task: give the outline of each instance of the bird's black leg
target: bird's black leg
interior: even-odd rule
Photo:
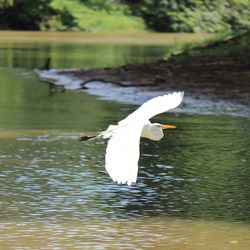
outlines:
[[[86,141],[94,138],[97,136],[82,136],[78,138],[78,141]]]

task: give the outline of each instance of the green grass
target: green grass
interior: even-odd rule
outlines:
[[[165,55],[164,59],[174,62],[174,61],[180,63],[186,60],[188,56],[193,56],[205,54],[208,55],[213,55],[230,56],[236,53],[249,53],[249,46],[250,32],[245,32],[243,31],[238,33],[232,32],[227,32],[216,34],[209,38],[208,38],[201,42],[201,41],[183,44],[178,44],[168,51],[168,54]],[[223,40],[232,36],[237,38],[229,41],[228,42]]]
[[[230,34],[229,32],[225,33],[220,33],[213,35],[210,37],[205,37],[203,41],[197,40],[199,41],[184,43],[179,43],[172,47],[167,53],[164,58],[165,60],[171,59],[172,56],[176,54],[190,54],[197,53],[201,47],[205,46],[216,41],[218,41],[222,39],[226,36]]]
[[[102,10],[95,10],[90,8],[77,0],[66,1],[64,0],[53,0],[51,6],[59,10],[66,10],[74,17],[77,24],[77,28],[76,29],[84,31],[92,32],[101,31],[131,31],[146,30],[145,25],[142,19],[137,17],[132,16],[127,14],[120,9],[111,11],[110,12]]]

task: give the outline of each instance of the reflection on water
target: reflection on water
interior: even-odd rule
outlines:
[[[47,58],[51,58],[52,68],[58,68],[91,67],[106,67],[115,66],[128,63],[147,62],[154,60],[161,59],[172,44],[203,40],[211,35],[207,34],[177,34],[171,33],[167,34],[147,33],[111,33],[55,32],[8,32],[0,31],[0,67],[19,68],[27,68],[31,69],[43,66]]]
[[[106,142],[102,140],[81,143],[75,140],[80,133],[92,133],[106,128],[108,124],[116,122],[135,109],[135,105],[123,104],[110,101],[100,100],[90,94],[67,91],[61,94],[50,95],[47,86],[39,82],[34,75],[23,71],[4,68],[0,70],[0,226],[0,241],[2,249],[145,249],[146,247],[154,249],[233,249],[248,250],[250,242],[250,191],[249,152],[250,122],[248,118],[240,117],[172,113],[159,115],[156,120],[162,123],[166,122],[177,126],[176,130],[168,131],[165,138],[158,142],[141,140],[141,155],[138,182],[130,187],[113,183],[108,176],[104,168],[104,159]]]
[[[141,45],[131,45],[97,44],[93,45],[89,44],[52,44],[48,43],[42,44],[29,44],[23,43],[25,44],[0,44],[0,67],[28,68],[30,69],[42,67],[46,63],[47,58],[51,58],[51,67],[56,68],[70,68],[93,67],[108,67],[122,65],[126,63],[147,62],[159,59],[163,57],[167,50],[166,46]]]

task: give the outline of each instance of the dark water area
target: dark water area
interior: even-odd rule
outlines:
[[[17,55],[17,63],[8,65],[7,59],[1,58],[0,79],[0,240],[2,249],[167,249],[243,249],[249,249],[250,236],[250,156],[249,152],[250,122],[249,118],[219,114],[191,114],[185,111],[185,104],[179,112],[158,115],[153,120],[162,123],[174,124],[178,128],[167,132],[161,141],[153,142],[145,139],[141,139],[138,181],[133,186],[119,185],[112,182],[104,168],[104,160],[106,141],[100,140],[81,143],[75,139],[81,134],[90,134],[104,129],[110,124],[115,123],[136,109],[137,105],[110,99],[106,101],[91,93],[70,91],[50,95],[48,86],[40,82],[37,77],[30,69],[37,67],[47,55],[42,53],[38,56],[36,51],[31,48]],[[66,56],[74,54],[57,52],[51,54],[63,59],[58,67],[69,67],[71,60]],[[34,63],[28,60],[26,54],[33,58],[41,58]],[[77,55],[76,62],[71,64],[74,68],[79,66]]]

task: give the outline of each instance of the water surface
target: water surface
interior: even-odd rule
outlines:
[[[207,34],[181,34],[131,33],[96,33],[71,32],[18,32],[0,31],[0,67],[30,68],[29,69],[42,67],[47,59],[51,57],[51,67],[55,68],[108,67],[122,65],[129,63],[148,62],[163,58],[170,47],[177,44],[203,40],[210,36]]]
[[[81,134],[90,134],[105,129],[107,125],[123,118],[138,106],[114,99],[104,100],[88,93],[68,91],[51,94],[47,85],[38,81],[37,77],[30,69],[41,63],[37,58],[46,58],[47,52],[37,53],[30,44],[24,52],[10,55],[10,59],[16,63],[7,65],[7,61],[3,59],[0,71],[0,240],[2,249],[167,249],[249,249],[250,241],[250,189],[249,154],[250,120],[245,117],[209,114],[191,114],[185,112],[185,104],[181,112],[158,115],[154,120],[176,125],[178,129],[169,131],[164,139],[158,142],[141,140],[141,155],[138,182],[130,187],[113,183],[104,169],[104,159],[106,142],[102,140],[80,143],[75,140]],[[71,60],[66,53],[51,51],[65,60],[57,60],[61,67],[69,67]],[[87,62],[76,57],[76,64],[72,63],[72,67]],[[115,48],[118,57],[125,59],[119,49]],[[21,44],[17,43],[10,48],[12,52]],[[40,44],[40,49],[46,44]]]

